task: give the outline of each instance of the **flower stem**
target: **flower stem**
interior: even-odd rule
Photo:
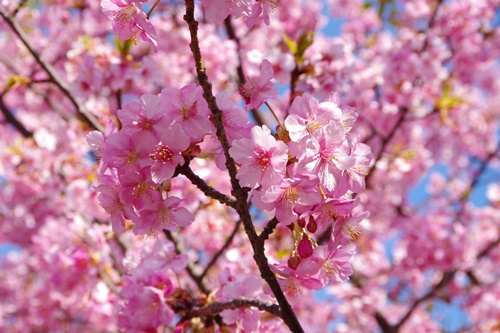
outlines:
[[[264,102],[265,104],[268,108],[274,117],[278,124],[281,128],[284,128],[280,121],[275,113],[272,108],[267,101]]]
[[[147,14],[147,19],[151,18],[150,17],[150,16],[157,5],[159,4],[160,0],[157,0],[153,6],[151,8]]]

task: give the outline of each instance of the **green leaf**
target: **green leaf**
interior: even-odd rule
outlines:
[[[302,34],[299,38],[297,45],[296,61],[298,65],[302,64],[302,63],[304,59],[304,54],[308,47],[312,45],[314,40],[314,32],[312,31],[310,32],[306,32]]]
[[[120,40],[119,38],[115,37],[115,44],[119,52],[122,57],[126,57],[129,54],[131,46],[132,46],[133,40],[131,39],[124,41]]]
[[[296,55],[297,51],[297,44],[292,40],[284,33],[283,34],[283,38],[285,42],[289,48],[292,54],[295,55]]]

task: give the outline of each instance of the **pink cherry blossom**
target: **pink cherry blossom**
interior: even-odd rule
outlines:
[[[179,123],[175,123],[164,131],[162,133],[160,137],[160,143],[155,147],[153,152],[149,156],[153,163],[151,169],[152,180],[158,184],[173,176],[176,166],[184,163],[184,160],[180,153],[187,149],[190,143],[190,139],[185,133]]]
[[[101,0],[102,11],[107,17],[113,21],[113,30],[117,37],[123,40],[133,39],[135,43],[138,34],[144,41],[148,41],[153,47],[156,53],[158,44],[154,37],[156,33],[155,29],[148,19],[147,14],[143,11],[141,3],[145,0]]]
[[[153,133],[157,136],[161,131],[162,127],[169,126],[162,121],[164,114],[160,104],[160,100],[158,96],[150,94],[146,94],[141,97],[140,102],[131,101],[124,104],[123,108],[117,111],[117,115],[122,125],[127,131],[131,135],[141,131],[149,131]]]
[[[267,126],[259,127],[255,126],[251,132],[251,139],[242,139],[234,140],[229,152],[236,162],[241,165],[238,171],[237,176],[241,185],[252,188],[261,184],[265,188],[278,183],[285,174],[285,169],[288,158],[287,154],[288,150],[287,146],[282,142],[275,139],[271,134],[271,132]]]
[[[289,268],[291,267],[275,264],[270,266],[273,271],[277,274],[278,281],[285,292],[292,296],[300,296],[303,292],[303,288],[311,290],[318,290],[324,287],[323,286],[322,282],[313,276],[317,273],[320,268],[320,259],[313,257],[309,257],[309,258],[302,260],[295,269]]]
[[[306,137],[325,127],[333,120],[340,121],[342,114],[341,109],[333,102],[325,102],[319,103],[315,98],[308,94],[304,94],[295,98],[290,108],[290,114],[285,120],[285,126],[290,136],[290,140],[297,142]]]
[[[110,219],[112,224],[113,230],[115,233],[119,234],[123,233],[124,229],[124,220],[133,218],[137,215],[130,204],[126,204],[122,202],[119,196],[119,191],[116,185],[102,184],[95,189],[99,192],[98,200],[100,204],[106,211],[110,215]]]
[[[184,131],[193,141],[200,139],[213,130],[213,125],[210,120],[210,112],[207,103],[203,97],[203,93],[202,88],[193,83],[179,90],[171,88],[164,89],[161,94],[161,104],[165,111],[166,117],[175,123],[181,124]]]
[[[178,227],[190,225],[194,219],[194,215],[185,208],[180,206],[182,199],[172,196],[166,197],[166,199],[152,203],[153,204],[140,210],[140,216],[132,219],[135,224],[134,233],[139,234],[156,235],[156,233],[164,229],[169,230],[174,230]]]
[[[240,275],[236,276],[227,276],[229,281],[224,283],[220,291],[221,300],[228,300],[235,299],[239,297],[254,298],[262,291],[262,283],[252,275]],[[238,326],[241,326],[243,330],[250,332],[256,332],[259,325],[259,311],[255,309],[250,308],[246,309],[228,310],[221,311],[221,317],[223,318],[224,322],[230,325],[238,323]],[[224,277],[220,277],[220,280],[224,281]],[[223,273],[228,273],[227,270]]]
[[[217,104],[219,108],[222,112],[222,118],[225,129],[226,134],[230,143],[235,139],[247,138],[250,137],[250,133],[252,126],[249,121],[248,113],[243,109],[232,102],[229,95],[225,93],[221,93],[216,96]]]
[[[260,16],[262,14],[264,22],[268,26],[270,23],[269,12],[273,12],[277,8],[279,4],[279,0],[258,0],[252,7],[251,15],[246,21],[247,27],[251,27],[255,25],[257,20]]]
[[[350,275],[352,275],[353,271],[352,267],[349,261],[355,253],[355,245],[352,243],[348,243],[344,245],[337,247],[335,242],[330,240],[329,245],[322,245],[314,249],[313,258],[320,259],[319,278],[326,285],[328,281],[343,282],[347,281]]]
[[[267,99],[271,98],[275,98],[278,94],[278,92],[271,81],[274,75],[272,64],[268,60],[264,59],[260,67],[260,75],[256,77],[248,78],[248,82],[240,88],[240,93],[243,97],[245,101],[245,110],[255,109],[261,106]]]
[[[161,199],[160,194],[154,187],[154,183],[151,177],[151,167],[146,167],[138,171],[130,171],[119,175],[120,187],[119,191],[120,199],[123,203],[131,205],[139,209]]]
[[[279,185],[274,185],[265,190],[257,191],[253,196],[252,201],[258,208],[270,211],[276,208],[276,218],[282,223],[287,225],[293,222],[297,219],[298,215],[306,211],[321,201],[321,195],[317,189],[318,182],[317,178],[311,179],[302,176],[302,178],[286,179]]]
[[[118,168],[121,172],[130,171],[138,171],[144,167],[151,166],[153,162],[149,157],[149,153],[155,145],[156,140],[151,132],[140,132],[132,136],[124,131],[119,131],[121,132],[111,134],[106,140],[106,147],[102,154],[102,158],[109,161],[109,165]]]
[[[140,284],[136,284],[131,278],[125,278],[126,285],[122,290],[121,295],[128,301],[121,311],[118,320],[119,326],[125,329],[136,331],[152,331],[162,324],[170,324],[174,318],[174,313],[166,304],[163,290],[150,286],[145,286]]]
[[[219,24],[230,14],[234,17],[240,17],[249,5],[249,0],[203,0],[202,2],[206,17],[211,23]]]
[[[353,158],[355,158],[355,163],[351,167],[347,168],[345,173],[342,175],[347,178],[348,186],[349,190],[358,193],[365,189],[365,183],[364,179],[369,171],[369,167],[373,157],[370,147],[365,144],[361,143],[356,139],[349,142],[350,153],[349,155]]]
[[[345,134],[343,126],[337,122],[331,121],[327,126],[310,140],[314,147],[309,153],[309,158],[303,161],[308,161],[308,167],[311,173],[317,174],[322,185],[326,187],[329,191],[338,190],[341,196],[348,188],[337,188],[344,170],[351,168],[355,163],[356,159],[348,155],[347,149],[345,146]]]

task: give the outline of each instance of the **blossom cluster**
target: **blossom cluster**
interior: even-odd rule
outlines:
[[[294,244],[287,263],[271,265],[286,293],[299,295],[303,287],[309,289],[321,289],[331,281],[345,282],[352,273],[349,261],[354,253],[353,241],[360,233],[360,221],[368,216],[367,212],[352,212],[360,200],[351,197],[365,188],[364,179],[372,158],[370,148],[349,135],[357,114],[350,109],[341,110],[334,94],[326,101],[321,103],[308,93],[297,97],[290,106],[289,113],[274,136],[268,127],[249,124],[245,111],[227,98],[224,94],[219,94],[218,99],[223,114],[222,118],[231,147],[228,152],[239,167],[236,176],[241,186],[250,188],[252,195],[251,203],[257,208],[274,214],[279,223],[289,227]],[[126,220],[132,220],[134,233],[154,235],[163,230],[175,230],[180,227],[188,227],[194,219],[194,214],[182,206],[183,199],[169,194],[172,179],[178,175],[177,168],[188,164],[193,159],[206,155],[205,137],[215,137],[215,127],[201,88],[192,83],[180,89],[167,88],[157,95],[142,95],[140,102],[128,102],[117,113],[121,126],[121,130],[112,129],[105,136],[93,131],[88,140],[99,151],[102,166],[100,177],[102,184],[97,187],[100,203],[111,216],[114,232],[123,233]],[[241,90],[247,106],[260,107],[266,99],[275,96],[275,89],[271,82],[273,71],[266,59],[259,75],[252,83],[252,89]],[[325,232],[330,228],[331,236],[327,244],[317,245],[312,234]]]
[[[375,330],[411,332],[451,330],[449,313],[438,313],[445,301],[461,312],[462,323],[453,320],[454,331],[492,332],[499,326],[500,311],[499,230],[500,197],[497,178],[500,101],[500,37],[498,0],[415,0],[372,6],[361,1],[327,0],[212,0],[194,1],[200,52],[212,88],[223,117],[212,117],[194,81],[199,83],[188,44],[194,41],[183,18],[186,1],[147,0],[49,1],[2,0],[0,6],[1,83],[0,187],[0,332],[153,332],[158,331],[289,332],[285,319],[262,277],[277,277],[304,331],[312,333],[330,331],[362,333]],[[261,251],[273,272],[259,275],[254,254],[232,195],[244,193],[253,226],[263,246]],[[239,180],[247,189],[234,191],[225,165],[227,154],[213,131],[222,119]],[[88,138],[98,153],[91,153],[83,137],[108,122],[104,136],[93,132]],[[276,110],[274,120],[263,110],[265,100]],[[341,27],[332,32],[327,11]],[[311,291],[349,278],[325,287],[320,301]],[[366,142],[374,153],[373,161],[365,146]]]
[[[344,112],[339,108],[333,95],[329,101],[320,103],[312,96],[305,94],[293,100],[289,115],[284,121],[285,127],[281,140],[275,138],[267,127],[253,127],[250,138],[235,140],[229,152],[240,166],[237,177],[242,185],[255,189],[253,193],[252,202],[257,208],[274,213],[277,220],[291,228],[295,246],[287,265],[274,264],[273,269],[280,279],[282,286],[288,293],[296,295],[300,293],[303,287],[310,289],[321,289],[330,281],[346,281],[352,272],[349,261],[354,252],[354,248],[350,242],[356,239],[360,232],[360,221],[370,215],[366,212],[352,213],[359,200],[349,198],[365,188],[364,179],[372,158],[369,147],[347,136],[356,118],[356,113],[351,110]],[[328,245],[316,245],[311,235],[317,232],[321,233],[333,227],[333,233]]]
[[[103,13],[112,21],[112,27],[113,31],[118,38],[122,40],[131,40],[137,44],[137,36],[140,36],[142,40],[149,42],[156,53],[158,50],[158,41],[155,39],[156,31],[149,17],[151,13],[146,14],[142,5],[146,0],[101,0],[101,5]],[[211,23],[219,24],[230,15],[236,18],[244,17],[247,27],[253,27],[261,16],[266,25],[270,25],[270,15],[279,5],[279,0],[204,0],[202,2],[206,17]]]
[[[164,239],[157,239],[151,248],[146,248],[142,251],[140,259],[130,258],[125,258],[126,267],[131,273],[123,278],[123,286],[120,295],[124,300],[124,302],[119,310],[119,315],[118,322],[119,326],[133,332],[138,331],[145,332],[154,331],[160,325],[167,325],[173,322],[175,315],[173,311],[167,304],[167,299],[174,293],[174,284],[167,273],[174,272],[178,272],[186,267],[188,260],[187,255],[179,255],[175,254],[174,244]]]

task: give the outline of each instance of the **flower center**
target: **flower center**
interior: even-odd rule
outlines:
[[[175,153],[167,146],[163,145],[163,146],[156,148],[156,149],[154,154],[150,154],[150,159],[154,161],[155,162],[163,163],[164,164],[170,161],[170,160]]]
[[[349,221],[344,222],[341,228],[341,231],[344,237],[351,241],[355,240],[359,237],[362,232],[362,230],[361,226],[357,223],[353,222],[349,220]]]
[[[122,8],[116,13],[115,18],[115,22],[121,26],[128,26],[132,23],[134,22],[134,17],[136,16],[137,12],[137,8],[132,4]]]
[[[295,187],[290,187],[286,189],[283,194],[283,200],[291,204],[296,204],[299,198],[299,189]]]
[[[266,151],[262,147],[258,147],[256,154],[254,156],[254,161],[257,166],[258,167],[262,170],[266,170],[271,164],[271,156],[270,152]]]
[[[194,116],[197,114],[197,101],[195,101],[192,105],[188,106],[183,106],[179,111],[183,118],[185,120]]]
[[[152,120],[147,118],[143,116],[140,116],[140,118],[138,122],[137,123],[138,127],[142,128],[144,130],[151,130],[152,128],[153,122]]]
[[[325,161],[332,161],[333,159],[332,155],[331,154],[331,149],[325,148],[327,149],[323,149],[320,153],[320,158]]]

